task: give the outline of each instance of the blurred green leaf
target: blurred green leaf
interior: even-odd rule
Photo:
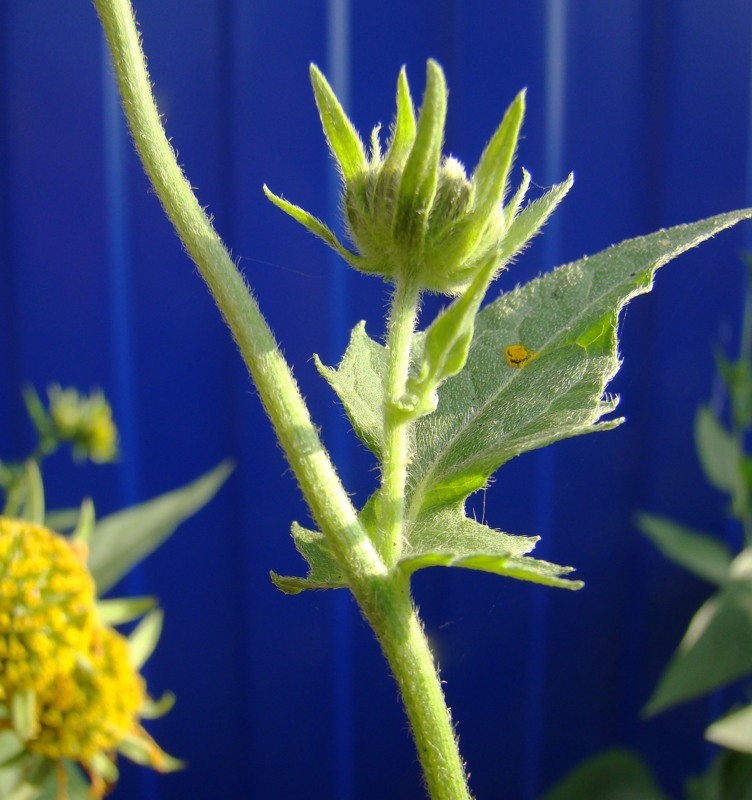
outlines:
[[[716,744],[731,750],[752,754],[752,704],[733,711],[707,728],[705,734],[706,739]]]
[[[186,486],[163,495],[137,506],[132,507],[103,518],[97,522],[91,540],[88,566],[95,580],[99,594],[103,594],[120,580],[133,566],[141,561],[167,539],[181,523],[194,514],[210,501],[232,471],[233,465],[225,460],[212,470]]]
[[[636,520],[637,527],[649,538],[665,557],[697,576],[719,586],[727,579],[733,555],[727,546],[710,535],[693,530],[666,518],[647,513],[640,513]]]
[[[705,775],[697,778],[690,779],[687,784],[687,800],[752,800],[752,758],[744,754],[726,751],[722,752]]]
[[[0,767],[5,766],[8,762],[17,758],[20,754],[24,752],[24,746],[21,740],[12,729],[8,729],[0,730]]]
[[[132,621],[141,617],[156,606],[157,601],[155,597],[144,596],[146,597],[119,598],[102,600],[97,601],[97,609],[100,622],[107,625],[114,626],[123,624]]]
[[[740,461],[741,455],[738,445],[731,434],[722,426],[710,406],[702,406],[698,411],[695,418],[695,442],[701,465],[709,482],[716,488],[734,497],[744,490],[741,474]]]
[[[90,786],[79,768],[74,764],[66,760],[63,764],[67,777],[67,800],[90,800],[91,796],[90,791]],[[53,773],[45,781],[41,788],[41,793],[38,797],[38,800],[59,800],[57,775]]]
[[[161,609],[155,608],[148,612],[139,623],[128,638],[129,649],[132,662],[135,667],[140,670],[154,651],[159,640],[163,627],[164,614]]]
[[[17,691],[12,696],[10,707],[12,727],[15,732],[22,741],[27,741],[36,735],[38,729],[37,714],[37,701],[36,692],[32,689]]]
[[[649,769],[637,755],[627,750],[615,749],[598,755],[584,762],[541,798],[541,800],[668,800],[655,781]]]
[[[645,709],[645,714],[652,715],[712,691],[752,672],[752,581],[729,581],[699,609],[693,618],[682,640]]]

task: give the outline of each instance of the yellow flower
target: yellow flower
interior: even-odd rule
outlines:
[[[125,738],[138,733],[139,712],[146,699],[145,682],[131,662],[127,640],[112,628],[101,626],[95,629],[88,657],[80,656],[71,672],[60,672],[37,697],[40,726],[38,735],[27,743],[29,749],[56,761],[66,758],[87,765],[98,753],[115,751]]]
[[[43,691],[56,674],[71,671],[78,654],[89,650],[96,615],[94,583],[79,556],[66,539],[42,527],[25,521],[0,518],[0,702],[9,702],[16,691]]]

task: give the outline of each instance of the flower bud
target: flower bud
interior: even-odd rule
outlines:
[[[503,206],[509,175],[524,114],[525,91],[516,96],[470,177],[457,159],[442,154],[448,90],[440,65],[429,59],[425,94],[417,121],[404,68],[400,74],[397,87],[396,114],[386,152],[382,154],[379,125],[374,129],[368,152],[326,80],[315,66],[311,66],[311,80],[324,131],[342,177],[342,203],[346,232],[357,252],[349,251],[323,222],[264,188],[269,199],[329,245],[356,269],[396,282],[408,280],[416,284],[420,290],[453,295],[464,293],[478,273],[494,260],[496,274],[537,230],[525,230],[526,237],[520,237],[520,225],[505,246],[505,240],[521,207],[529,176],[507,206]]]

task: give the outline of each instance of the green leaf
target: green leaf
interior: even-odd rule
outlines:
[[[171,692],[164,692],[158,700],[153,700],[150,698],[144,703],[139,711],[139,716],[143,719],[156,719],[160,718],[169,712],[176,702],[176,696]]]
[[[713,743],[731,750],[752,754],[752,704],[736,710],[712,724],[706,729],[705,738]]]
[[[349,265],[368,272],[368,265],[366,261],[343,246],[329,227],[308,212],[276,195],[264,184],[263,190],[267,198],[275,205],[290,216],[313,234],[321,239],[344,259]]]
[[[24,484],[25,496],[19,514],[21,518],[36,524],[43,524],[45,517],[45,491],[39,466],[36,461],[29,459],[24,464]]]
[[[85,498],[82,502],[77,520],[73,531],[71,537],[73,541],[82,542],[88,546],[93,532],[96,520],[94,504],[90,498]]]
[[[550,791],[545,794],[541,800],[669,800],[655,781],[650,771],[639,756],[627,750],[615,749],[594,756],[580,765]]]
[[[698,411],[695,418],[695,442],[700,461],[708,481],[716,488],[735,497],[743,487],[740,469],[740,453],[738,445],[731,434],[724,429],[709,406],[703,406]]]
[[[695,224],[681,226],[622,243],[595,256],[564,266],[497,299],[478,314],[466,368],[441,386],[437,411],[416,423],[416,448],[409,470],[408,516],[415,520],[422,509],[450,505],[484,486],[495,469],[518,454],[568,437],[614,427],[622,420],[599,421],[617,405],[613,398],[604,397],[605,388],[619,367],[616,331],[619,312],[630,299],[651,289],[654,271],[683,252],[724,229],[752,216],[752,211],[746,210],[721,215]],[[519,343],[537,356],[520,367],[508,366],[504,357],[504,347]]]
[[[573,569],[526,557],[538,541],[537,537],[516,536],[500,532],[465,516],[464,504],[460,503],[453,508],[440,510],[423,516],[407,533],[407,545],[399,562],[400,567],[407,576],[420,569],[436,566],[468,568],[541,584],[570,589],[579,589],[584,584],[564,577]]]
[[[672,658],[645,710],[646,715],[654,715],[682,703],[704,695],[752,672],[752,581],[729,581],[696,612],[676,652]]]
[[[174,772],[185,768],[185,763],[165,753],[149,738],[142,736],[128,735],[123,738],[118,745],[118,750],[133,762],[143,766],[149,766],[156,769],[162,773]]]
[[[417,125],[414,143],[407,160],[401,177],[394,223],[394,236],[408,248],[412,248],[422,241],[426,228],[428,217],[436,192],[447,107],[447,89],[442,69],[434,60],[428,60],[426,87]]]
[[[157,601],[155,597],[146,597],[120,598],[97,601],[97,608],[99,620],[103,624],[112,626],[124,624],[139,618],[156,606]]]
[[[21,740],[25,742],[34,737],[37,733],[38,726],[37,713],[37,701],[36,692],[32,689],[18,691],[13,694],[10,705],[12,728]]]
[[[65,760],[62,763],[67,774],[66,795],[66,800],[90,800],[91,797],[89,784],[78,767],[69,761]],[[39,796],[38,800],[59,800],[57,775],[54,773],[47,778],[42,787],[42,792]]]
[[[275,586],[284,593],[294,595],[306,590],[343,588],[347,586],[326,540],[322,533],[306,529],[294,522],[291,532],[297,549],[306,560],[309,566],[309,572],[307,578],[282,576],[272,571],[270,577]]]
[[[346,181],[365,171],[367,167],[367,159],[363,145],[357,132],[348,118],[326,79],[317,67],[311,63],[310,70],[310,77],[324,132],[331,149],[340,167],[343,176]]]
[[[701,777],[690,779],[687,783],[687,800],[752,800],[752,758],[745,754],[727,751],[721,753],[711,766],[707,773]]]
[[[80,508],[70,508],[68,509],[60,509],[46,512],[44,526],[50,529],[59,532],[70,531],[75,528],[79,518],[81,510]]]
[[[681,566],[693,574],[716,585],[720,585],[727,579],[732,559],[732,555],[728,547],[714,537],[688,528],[666,518],[642,512],[636,519],[636,524],[640,531],[647,536],[666,558]]]
[[[24,753],[25,748],[23,743],[17,734],[12,729],[4,729],[0,731],[0,768],[5,767],[10,762],[16,759],[20,754]]]
[[[99,594],[103,594],[114,585],[136,564],[140,562],[168,538],[181,523],[193,515],[211,500],[233,470],[233,465],[225,460],[212,470],[188,485],[160,496],[142,504],[124,510],[101,519],[96,525],[91,542],[88,565],[96,583]]]
[[[153,653],[160,638],[163,627],[164,615],[162,609],[156,608],[148,612],[135,628],[128,638],[129,651],[133,665],[139,670],[146,662]]]
[[[365,331],[365,322],[360,322],[353,330],[344,356],[337,369],[324,366],[315,354],[314,361],[319,372],[330,385],[342,402],[354,430],[363,443],[379,457],[383,449],[383,410],[384,398],[383,377],[386,367],[385,348],[370,338]]]

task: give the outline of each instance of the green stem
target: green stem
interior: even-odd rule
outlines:
[[[163,130],[153,97],[130,0],[93,0],[108,41],[128,123],[143,165],[170,220],[209,288],[234,337],[291,466],[316,521],[328,541],[358,603],[374,629],[397,680],[411,725],[432,800],[469,800],[465,774],[435,665],[409,594],[408,583],[399,570],[389,570],[361,524],[321,442],[292,375],[257,304],[182,173]],[[409,286],[398,287],[390,328],[390,346],[395,362],[387,382],[389,397],[401,396],[409,365],[409,348],[415,321],[417,290]],[[403,497],[409,445],[407,426],[388,421],[391,460],[386,471],[389,496],[398,499],[389,509],[389,532],[400,541]]]
[[[396,564],[401,554],[405,506],[405,490],[411,443],[410,438],[411,424],[395,407],[404,394],[409,373],[411,344],[416,324],[420,293],[416,283],[408,279],[399,279],[391,307],[387,330],[387,357],[388,369],[385,378],[384,428],[384,450],[382,460],[382,477],[380,497],[381,516],[379,549],[388,567]]]
[[[283,357],[255,300],[200,205],[180,168],[166,136],[154,101],[132,9],[129,0],[94,0],[110,49],[125,112],[135,144],[145,169],[168,216],[208,286],[232,333],[316,521],[327,537],[346,577],[352,581],[360,575],[385,573],[385,567],[362,526],[312,422],[289,366]]]
[[[408,579],[396,572],[388,580],[379,579],[372,582],[361,605],[381,644],[397,682],[410,723],[429,795],[432,800],[471,800],[464,767],[437,669],[422,626],[409,593]]]

